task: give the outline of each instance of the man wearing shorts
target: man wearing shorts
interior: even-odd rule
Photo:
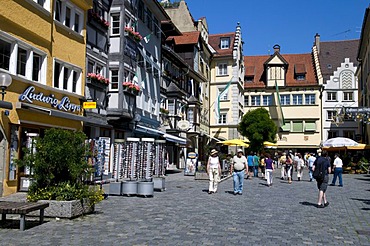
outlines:
[[[318,200],[317,207],[319,208],[323,208],[328,206],[329,204],[326,197],[326,190],[328,186],[329,177],[329,173],[331,173],[331,169],[329,160],[327,158],[328,153],[324,150],[314,163],[312,169],[314,173],[315,168],[320,168],[322,164],[323,166],[323,170],[325,170],[325,175],[323,179],[316,179],[317,183],[317,186],[319,190]]]

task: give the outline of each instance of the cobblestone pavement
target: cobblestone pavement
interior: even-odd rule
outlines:
[[[370,245],[370,175],[344,175],[344,187],[328,187],[327,195],[330,206],[325,208],[316,208],[317,193],[316,182],[308,182],[306,172],[306,178],[299,182],[295,181],[291,184],[275,177],[273,187],[267,187],[265,181],[259,178],[246,180],[243,195],[233,196],[232,191],[232,179],[227,179],[220,183],[218,193],[210,195],[207,193],[208,181],[196,180],[191,176],[185,176],[181,173],[167,175],[165,192],[155,192],[153,198],[112,196],[97,205],[96,213],[71,220],[46,219],[46,223],[37,226],[32,220],[28,225],[27,230],[22,232],[16,228],[20,225],[16,216],[13,226],[3,226],[0,230],[0,245],[163,245]],[[280,171],[276,170],[274,175],[279,176]]]

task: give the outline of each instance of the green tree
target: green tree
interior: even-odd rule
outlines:
[[[277,127],[272,119],[270,118],[269,113],[266,109],[262,108],[257,109],[248,111],[243,117],[241,121],[238,126],[238,131],[244,136],[248,138],[250,142],[250,146],[249,148],[253,151],[259,151],[263,150],[263,142],[268,141],[272,142],[276,142],[275,139],[277,132]]]

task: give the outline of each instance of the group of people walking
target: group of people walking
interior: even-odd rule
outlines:
[[[290,185],[293,179],[293,171],[297,171],[297,181],[301,181],[303,177],[303,171],[305,167],[308,167],[310,182],[316,180],[319,193],[317,206],[321,208],[329,205],[325,194],[329,180],[329,175],[332,169],[331,164],[331,160],[326,151],[317,150],[317,156],[313,153],[305,153],[303,157],[300,153],[293,154],[291,151],[284,153],[279,157],[276,156],[272,157],[271,154],[267,153],[260,157],[251,152],[246,158],[242,149],[238,149],[236,154],[230,161],[230,174],[233,178],[233,195],[242,195],[245,176],[250,179],[253,177],[258,177],[258,170],[261,169],[261,175],[266,181],[269,188],[273,183],[273,172],[276,166],[281,166],[281,179],[287,180]],[[220,181],[221,167],[220,161],[217,150],[213,149],[210,154],[207,164],[207,172],[209,176],[209,194],[216,193],[218,185]],[[334,176],[330,186],[334,186],[336,181],[339,177],[339,186],[343,187],[342,172],[343,163],[338,154],[335,154],[333,164]]]

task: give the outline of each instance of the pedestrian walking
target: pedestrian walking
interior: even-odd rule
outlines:
[[[253,168],[254,177],[258,177],[258,170],[260,162],[260,158],[255,151],[253,158],[254,168],[253,166],[254,170]]]
[[[286,166],[286,173],[289,185],[290,184],[292,183],[293,165],[293,161],[290,155],[287,155],[287,158],[285,166]]]
[[[328,184],[329,176],[330,171],[331,173],[331,169],[329,161],[327,158],[327,151],[323,150],[321,154],[315,161],[313,165],[313,170],[314,178],[316,179],[317,185],[319,192],[317,206],[319,208],[323,208],[328,206],[329,202],[327,201],[326,192]]]
[[[243,190],[244,176],[249,173],[248,172],[248,163],[247,158],[243,155],[243,151],[242,149],[238,149],[236,154],[233,158],[233,159],[231,167],[231,171],[230,171],[233,177],[233,181],[234,195],[242,195]]]
[[[308,162],[309,174],[310,182],[312,182],[313,178],[313,165],[316,159],[316,156],[315,158],[314,153],[310,153],[309,157],[308,158]]]
[[[284,180],[286,176],[285,169],[286,162],[287,158],[286,157],[286,153],[284,152],[280,158],[279,161],[281,165],[281,179]]]
[[[300,181],[301,181],[303,177],[304,161],[301,154],[299,153],[297,154],[298,160],[295,162],[297,162],[296,166],[297,172],[297,180]]]
[[[266,175],[267,184],[270,188],[272,186],[273,180],[273,176],[274,166],[272,158],[271,160],[271,156],[268,152],[266,155],[265,161]]]
[[[265,164],[265,160],[267,157],[266,153],[265,156],[263,155],[260,156],[260,165],[261,175],[263,179],[266,179],[266,171]]]
[[[218,182],[220,181],[221,167],[217,149],[212,149],[211,153],[210,151],[210,156],[207,163],[207,173],[209,176],[209,187],[208,194],[216,193],[217,191]]]
[[[248,169],[249,173],[247,173],[248,177],[246,178],[252,179],[252,177],[254,174],[254,161],[253,152],[249,152],[251,153],[247,156]]]
[[[339,180],[339,187],[343,187],[342,172],[343,174],[343,162],[341,158],[340,158],[338,153],[336,153],[334,157],[333,168],[334,172],[334,176],[330,185],[331,186],[335,186],[335,184],[338,176]]]

